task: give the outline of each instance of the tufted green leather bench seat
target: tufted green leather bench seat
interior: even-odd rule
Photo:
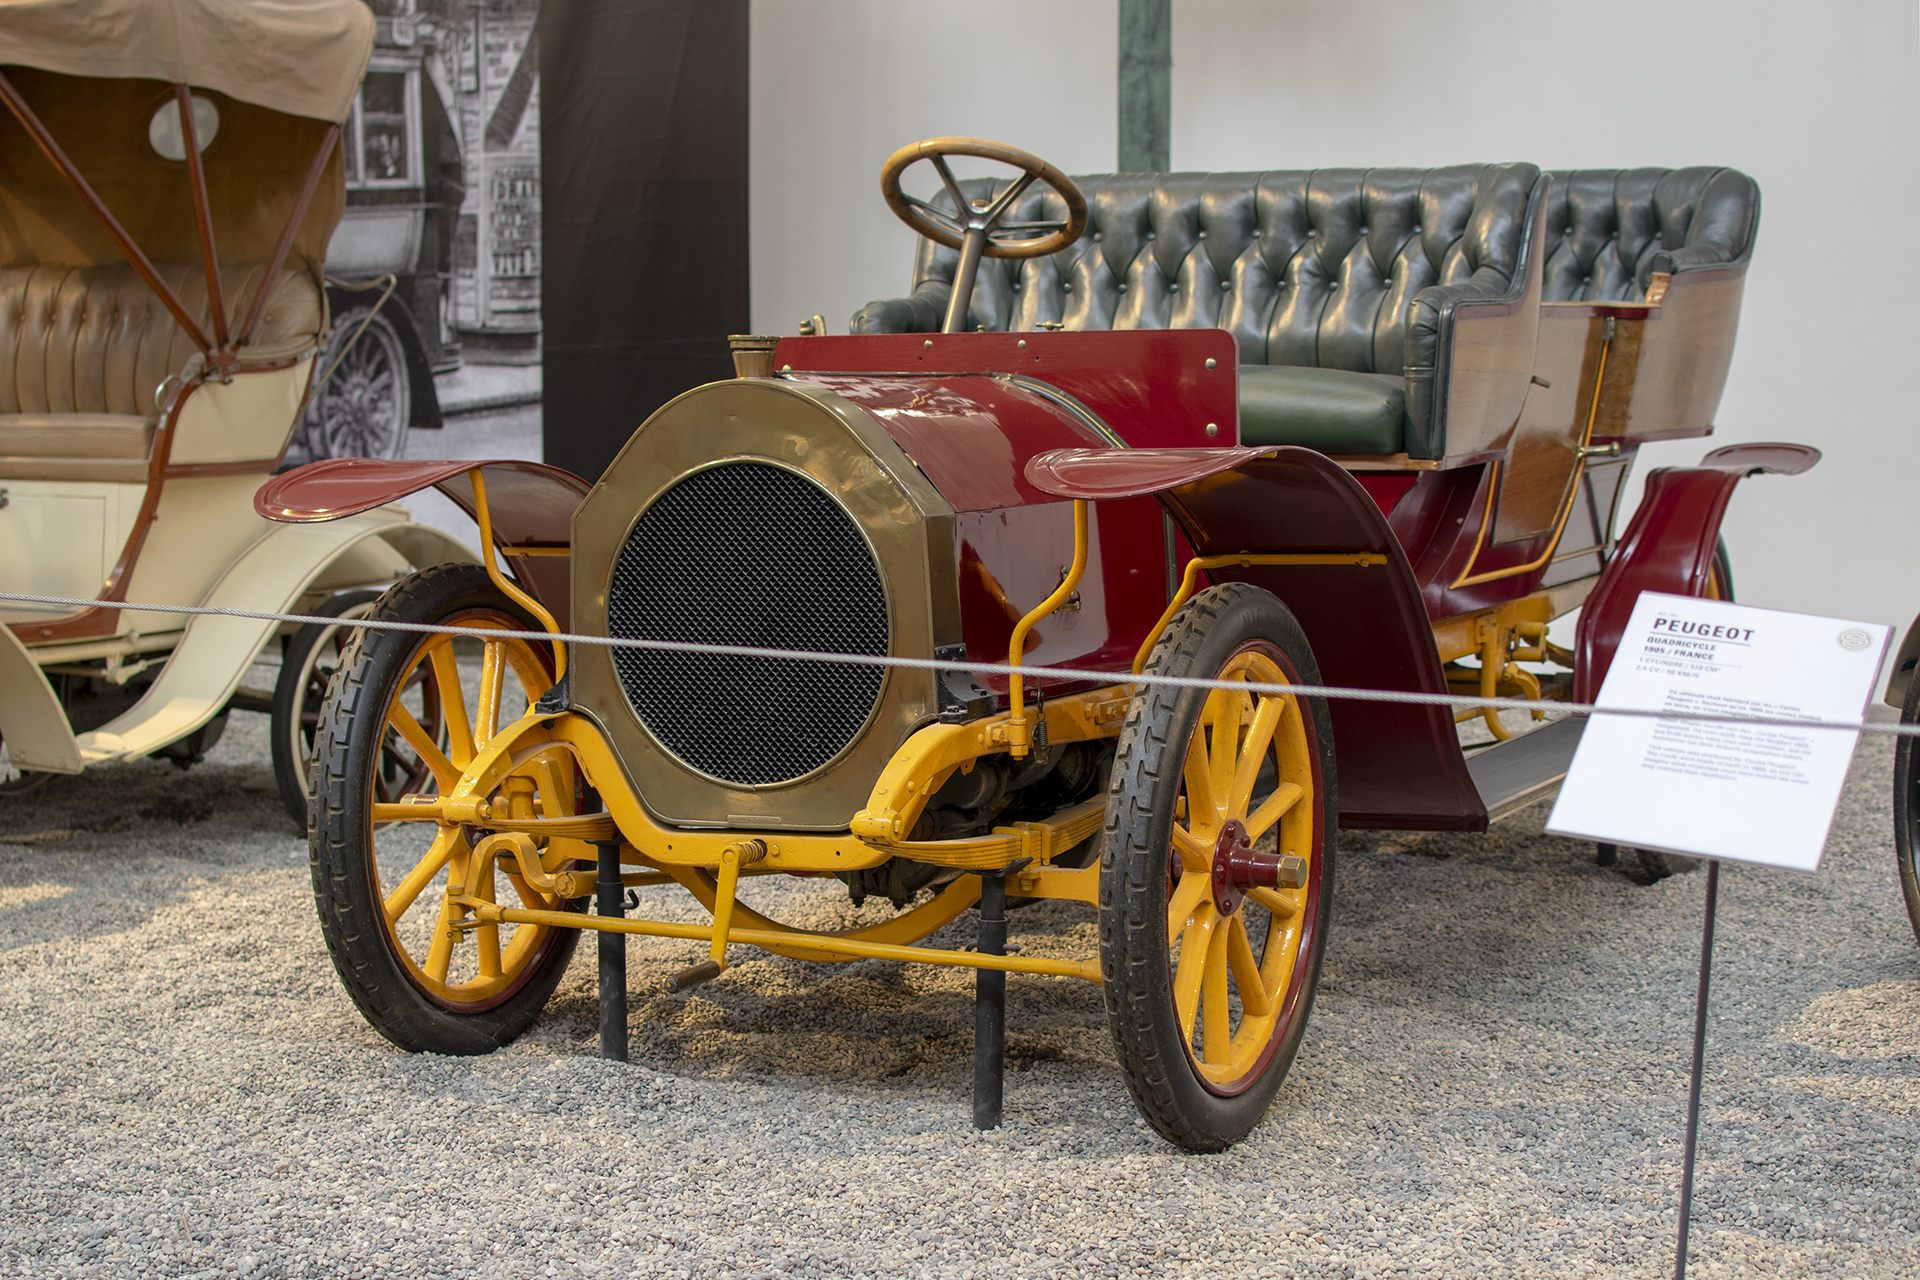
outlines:
[[[1246,365],[1239,368],[1240,438],[1242,444],[1287,444],[1304,446],[1331,454],[1390,454],[1404,451],[1406,404],[1404,379],[1389,375],[1303,367]]]
[[[1741,265],[1750,258],[1760,210],[1760,194],[1754,179],[1739,171],[1715,165],[1674,169],[1552,171],[1544,241],[1544,301],[1551,302],[1637,301],[1645,297],[1653,273],[1678,274]]]
[[[1541,172],[1529,163],[1425,170],[1355,169],[1216,174],[1125,174],[1076,177],[1089,205],[1088,229],[1078,242],[1047,258],[983,260],[969,308],[970,325],[990,330],[1220,327],[1234,334],[1240,352],[1241,443],[1305,445],[1331,454],[1445,457],[1446,425],[1438,391],[1453,305],[1517,301],[1523,288],[1532,211],[1546,197]],[[873,302],[852,317],[853,333],[936,332],[942,322],[958,253],[921,241],[909,297]],[[1065,205],[1051,191],[1035,190],[1009,217],[1018,220],[1062,217]],[[977,178],[961,184],[970,200],[994,196],[1005,184]]]

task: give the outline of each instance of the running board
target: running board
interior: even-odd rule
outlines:
[[[1531,732],[1468,756],[1468,769],[1488,813],[1489,822],[1498,821],[1536,803],[1554,797],[1571,764],[1585,725],[1585,716],[1568,716]]]

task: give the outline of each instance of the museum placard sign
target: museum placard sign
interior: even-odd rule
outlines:
[[[1846,730],[1596,714],[1590,719],[1547,825],[1550,834],[1811,872],[1817,870],[1858,735]],[[1889,627],[1646,592],[1639,597],[1598,697],[1597,708],[1656,709],[1679,714],[1815,721],[1862,721],[1890,636]]]

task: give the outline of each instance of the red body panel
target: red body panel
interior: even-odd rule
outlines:
[[[1576,662],[1573,696],[1576,701],[1591,702],[1603,682],[1638,595],[1647,590],[1687,596],[1704,596],[1722,517],[1742,473],[1714,468],[1661,468],[1647,474],[1642,502],[1596,587],[1584,605],[1576,637]]]
[[[1074,414],[1027,388],[986,374],[939,375],[911,378],[864,375],[808,375],[796,375],[835,392],[875,418],[957,511],[990,510],[1058,500],[1026,479],[1026,464],[1034,453],[1106,443]]]
[[[1069,494],[1092,499],[1090,556],[1078,603],[1039,623],[1025,661],[1125,672],[1169,599],[1169,541],[1178,557],[1242,552],[1375,552],[1389,558],[1386,566],[1268,566],[1214,571],[1213,581],[1246,581],[1273,591],[1299,616],[1329,684],[1446,693],[1419,582],[1381,506],[1424,492],[1477,494],[1485,468],[1390,478],[1367,488],[1326,456],[1300,447],[1235,447],[1236,378],[1232,339],[1222,330],[783,338],[775,357],[784,375],[827,387],[874,417],[956,508],[956,550],[963,634],[970,661],[1004,662],[1015,622],[1056,588],[1073,552]],[[1447,709],[1337,700],[1331,704],[1339,759],[1341,820],[1351,827],[1480,830],[1487,822]],[[1430,532],[1465,557],[1477,527],[1427,522]],[[1077,405],[998,371],[1026,368]],[[1003,694],[1005,681],[976,676],[982,685]],[[1036,454],[1068,452],[1027,470]]]
[[[1068,395],[1099,417],[1126,444],[1139,448],[1224,446],[1238,443],[1237,346],[1224,329],[1158,330],[786,337],[777,346],[773,363],[784,372],[983,373],[1031,378]]]
[[[1390,522],[1412,562],[1429,618],[1435,621],[1517,600],[1537,590],[1548,570],[1557,533],[1499,544],[1489,542],[1497,516],[1498,475],[1492,465],[1478,464],[1422,474],[1391,511]]]
[[[1025,660],[1031,664],[1071,666],[1124,673],[1166,603],[1163,520],[1159,505],[1149,497],[1094,503],[1089,514],[1089,563],[1077,592],[1080,601],[1044,619],[1029,634]],[[958,514],[956,526],[962,628],[970,662],[1005,663],[1015,623],[1056,589],[1073,554],[1071,503],[1052,502],[1042,505]],[[1006,678],[975,673],[975,682],[999,695],[1006,693]],[[1059,692],[1082,686],[1060,684]]]
[[[913,377],[843,374],[789,374],[829,389],[875,418],[956,510],[955,539],[963,637],[970,662],[1005,663],[1013,630],[1020,618],[1054,591],[1073,556],[1071,503],[1036,486],[1026,474],[1036,453],[1107,445],[1098,428],[1033,388],[989,374],[933,374]],[[1165,605],[1164,537],[1158,505],[1150,497],[1097,503],[1090,514],[1090,560],[1078,592],[1080,602],[1041,621],[1029,635],[1026,657],[1030,662],[1124,671]],[[1005,695],[1007,679],[981,675],[975,680],[996,694]]]

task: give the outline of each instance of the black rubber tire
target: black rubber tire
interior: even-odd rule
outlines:
[[[414,981],[386,925],[375,865],[371,811],[374,761],[385,734],[389,702],[427,636],[396,631],[358,630],[344,652],[324,709],[315,747],[313,818],[309,841],[312,883],[324,938],[336,969],[351,999],[374,1028],[402,1049],[457,1055],[483,1054],[510,1043],[533,1023],[563,976],[578,941],[578,930],[557,928],[523,970],[520,983],[489,1007],[468,1011],[442,1004]],[[432,624],[475,610],[505,616],[521,629],[540,630],[539,623],[495,588],[480,565],[452,564],[425,569],[401,581],[381,598],[372,618]]]
[[[1653,884],[1677,874],[1692,873],[1703,865],[1699,858],[1638,848],[1622,849],[1621,870],[1633,881],[1644,886]]]
[[[324,665],[315,652],[340,635],[340,627],[304,623],[287,641],[273,696],[270,721],[271,756],[276,783],[285,808],[301,832],[308,830],[312,743],[320,721],[320,710],[337,663]],[[363,617],[383,593],[371,588],[335,594],[310,611],[326,617]]]
[[[1730,603],[1735,602],[1734,581],[1731,571],[1730,553],[1723,537],[1718,536],[1711,568],[1712,577],[1710,589],[1716,594],[1712,597]]]
[[[1920,772],[1916,771],[1914,737],[1896,737],[1893,777],[1895,845],[1900,883],[1916,941],[1920,943],[1920,866],[1915,861],[1920,858]],[[1920,723],[1920,672],[1910,680],[1901,715],[1902,724]]]
[[[1103,988],[1118,1062],[1141,1115],[1169,1142],[1196,1152],[1222,1151],[1249,1133],[1264,1117],[1298,1050],[1310,1012],[1330,920],[1338,810],[1331,720],[1324,700],[1303,699],[1309,752],[1317,765],[1319,803],[1303,937],[1294,969],[1300,980],[1291,1013],[1277,1023],[1264,1064],[1229,1097],[1208,1086],[1196,1070],[1177,1016],[1167,921],[1171,837],[1188,743],[1197,729],[1208,694],[1204,691],[1144,685],[1133,699],[1118,742],[1101,858],[1099,923]],[[1293,682],[1320,683],[1319,669],[1301,627],[1277,597],[1247,584],[1224,584],[1198,593],[1184,605],[1148,658],[1147,673],[1211,677],[1250,642],[1263,641],[1278,649]]]
[[[1607,843],[1596,843],[1595,865],[1605,868],[1616,868],[1624,876],[1635,883],[1646,886],[1680,873],[1697,871],[1703,862],[1699,858]]]

